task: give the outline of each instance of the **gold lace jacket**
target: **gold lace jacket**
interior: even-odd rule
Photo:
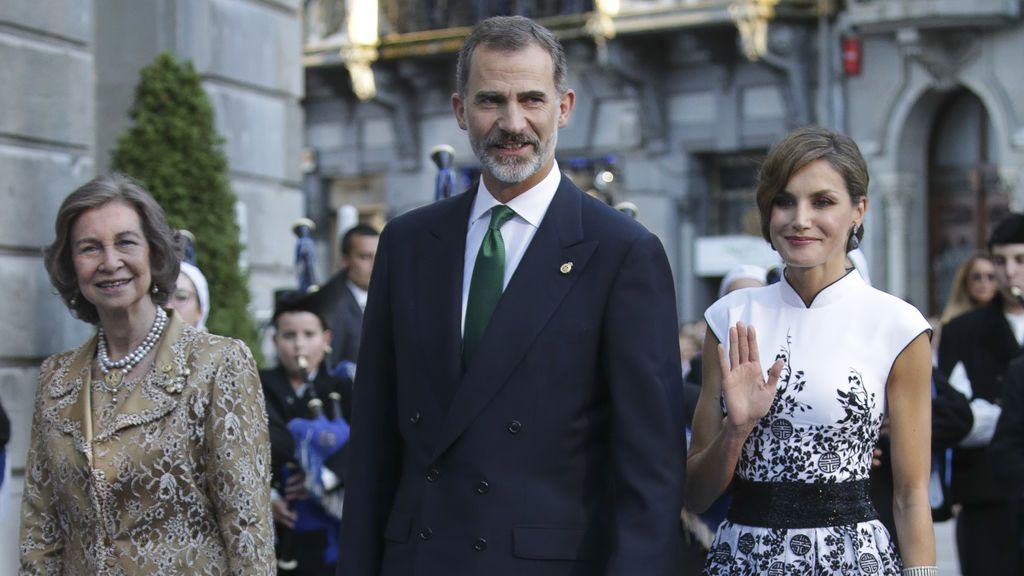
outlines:
[[[274,575],[273,531],[270,501],[270,454],[266,411],[255,364],[248,348],[239,341],[195,331],[172,313],[151,368],[133,387],[119,392],[117,404],[96,405],[90,367],[96,351],[96,336],[77,349],[52,356],[42,366],[33,421],[22,507],[20,575],[177,575]]]

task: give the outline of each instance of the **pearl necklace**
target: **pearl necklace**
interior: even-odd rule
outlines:
[[[98,332],[97,359],[100,369],[104,375],[102,387],[109,392],[115,392],[126,374],[130,372],[152,349],[159,340],[168,318],[166,313],[161,307],[157,307],[156,319],[147,335],[141,344],[124,357],[116,361],[112,361],[108,354],[106,338],[104,329],[100,327]]]

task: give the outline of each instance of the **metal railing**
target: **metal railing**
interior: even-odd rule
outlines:
[[[520,15],[540,20],[560,19],[583,16],[595,11],[595,0],[305,0],[305,37],[307,45],[320,43],[327,39],[345,35],[347,12],[355,2],[376,2],[378,6],[380,37],[385,37],[468,27],[487,17],[497,15]],[[767,8],[780,14],[799,13],[820,9],[823,0],[618,0],[619,15],[626,17],[648,13],[664,14],[675,13],[703,13],[716,10],[725,10],[734,5],[752,5]],[[825,0],[829,11],[836,0]]]
[[[471,26],[475,23],[487,17],[499,15],[520,15],[535,19],[540,19],[586,13],[594,9],[594,0],[381,0],[381,19],[382,35],[397,34]]]

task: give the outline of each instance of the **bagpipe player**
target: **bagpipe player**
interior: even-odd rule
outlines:
[[[332,375],[327,362],[331,333],[326,317],[329,306],[322,294],[296,291],[280,291],[275,294],[274,329],[273,339],[278,359],[276,368],[260,371],[260,378],[266,400],[272,448],[273,491],[273,512],[277,537],[276,548],[280,574],[307,575],[333,574],[337,556],[337,538],[339,532],[346,460],[344,446],[347,441],[352,384],[349,378]]]

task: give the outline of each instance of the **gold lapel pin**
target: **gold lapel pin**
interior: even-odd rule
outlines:
[[[566,275],[570,273],[573,267],[573,262],[569,262],[563,263],[560,268],[560,272],[564,275]]]

